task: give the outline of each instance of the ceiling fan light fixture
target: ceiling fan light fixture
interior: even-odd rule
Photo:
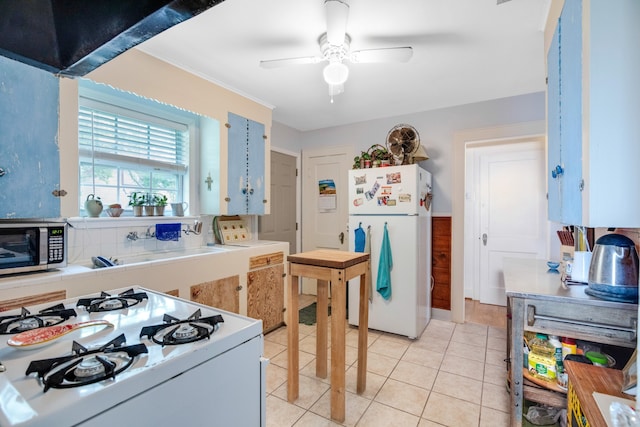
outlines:
[[[342,62],[337,62],[333,61],[323,68],[323,73],[324,79],[327,84],[336,86],[339,85],[343,85],[346,81],[348,79],[349,71],[348,67]]]

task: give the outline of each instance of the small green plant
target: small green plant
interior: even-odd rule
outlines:
[[[152,199],[153,199],[153,205],[158,206],[166,206],[168,202],[168,199],[166,195],[159,194],[155,194]]]
[[[147,194],[145,194],[138,192],[134,192],[129,195],[128,194],[129,200],[129,206],[143,206],[146,204],[147,200]]]

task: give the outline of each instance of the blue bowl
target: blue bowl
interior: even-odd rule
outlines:
[[[550,261],[548,261],[547,264],[548,267],[553,270],[557,270],[560,264],[561,263]]]

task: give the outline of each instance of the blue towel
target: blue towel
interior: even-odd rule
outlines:
[[[354,231],[355,237],[355,252],[364,252],[365,248],[365,232],[363,228],[362,228],[360,224],[359,227]]]
[[[168,224],[156,224],[156,239],[163,241],[178,241],[181,234],[181,223],[170,223]]]
[[[391,278],[390,274],[393,266],[392,256],[387,227],[385,222],[384,229],[383,239],[380,252],[380,256],[378,268],[376,289],[385,300],[388,300],[391,296]]]

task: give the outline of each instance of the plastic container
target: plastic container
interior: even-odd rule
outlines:
[[[577,347],[575,339],[566,337],[562,337],[562,356],[563,360],[569,354],[576,354],[577,352]]]
[[[535,338],[529,342],[530,352],[528,358],[528,370],[531,375],[550,381],[556,381],[557,369],[555,352],[555,348],[548,340],[546,335],[538,333]]]
[[[608,360],[606,356],[600,353],[592,351],[590,351],[585,353],[585,355],[594,365],[606,367],[608,364]]]
[[[555,348],[549,343],[548,336],[542,333],[537,333],[535,337],[531,339],[529,343],[530,351],[537,354],[542,355],[555,357]]]

